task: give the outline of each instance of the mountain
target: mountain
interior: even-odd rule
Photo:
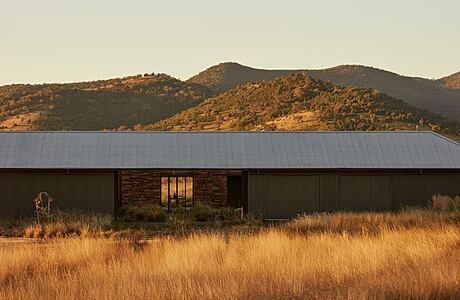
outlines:
[[[97,130],[130,127],[140,124],[149,124],[165,118],[185,109],[195,106],[211,95],[211,90],[196,84],[184,82],[164,74],[152,74],[154,73],[115,79],[76,83],[31,85],[18,84],[0,87],[0,130]]]
[[[439,80],[443,86],[444,84],[444,86],[456,89],[460,89],[460,71],[456,73],[446,77],[439,79]]]
[[[154,124],[144,127],[143,130],[416,130],[433,130],[444,133],[457,134],[460,128],[459,123],[448,121],[440,116],[414,107],[404,102],[372,89],[364,88],[342,87],[307,76],[300,74],[291,74],[277,79],[242,85],[207,100],[197,106]]]
[[[460,119],[460,89],[454,89],[440,81],[414,77],[402,76],[398,74],[375,68],[357,65],[344,65],[321,70],[271,70],[257,69],[245,66],[235,63],[223,63],[207,69],[197,75],[190,78],[187,82],[199,84],[208,87],[217,93],[226,91],[239,85],[264,80],[271,80],[284,75],[293,74],[305,74],[326,81],[331,81],[333,84],[345,87],[350,86],[361,88],[370,88],[375,89],[390,96],[404,101],[414,106],[434,112],[455,119]]]

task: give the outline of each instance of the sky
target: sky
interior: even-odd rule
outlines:
[[[232,61],[258,68],[282,69],[299,68],[317,69],[344,64],[359,64],[377,67],[405,75],[429,78],[438,78],[460,71],[460,0],[429,1],[395,0],[378,1],[370,0],[303,0],[234,0],[230,1],[210,0],[166,1],[70,0],[2,0],[0,7],[0,84],[20,83],[70,82],[113,78],[146,73],[166,73],[181,79],[185,79],[217,63]]]

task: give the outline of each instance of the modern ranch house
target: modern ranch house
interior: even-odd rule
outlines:
[[[186,210],[199,203],[215,206],[243,207],[245,212],[267,218],[291,218],[302,213],[345,211],[380,211],[395,210],[408,206],[426,205],[433,194],[460,195],[460,144],[435,133],[418,131],[414,132],[0,132],[0,214],[24,215],[33,213],[34,207],[33,200],[39,192],[45,191],[55,199],[55,206],[61,209],[75,209],[101,211],[113,213],[125,205],[157,205],[168,211],[179,209]]]

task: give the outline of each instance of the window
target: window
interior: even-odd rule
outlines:
[[[176,209],[180,209],[185,210],[190,209],[193,205],[193,177],[185,176],[161,176],[161,207],[170,211]]]

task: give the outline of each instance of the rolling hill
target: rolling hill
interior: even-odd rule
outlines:
[[[30,85],[19,84],[0,87],[0,130],[96,130],[133,127],[137,124],[149,124],[161,120],[178,112],[196,105],[211,95],[210,90],[202,86],[191,83],[186,83],[164,74],[146,74],[122,78],[77,83]]]
[[[270,80],[289,74],[303,74],[326,81],[330,81],[334,84],[344,87],[351,86],[361,88],[372,88],[395,98],[400,99],[414,106],[455,119],[460,119],[460,89],[454,89],[456,80],[459,76],[454,74],[452,78],[447,77],[443,80],[431,80],[422,78],[402,76],[398,74],[375,68],[357,65],[344,65],[321,70],[271,70],[257,69],[234,63],[223,63],[207,69],[197,75],[190,78],[187,82],[199,84],[208,87],[217,93],[229,90],[239,85],[264,80]]]
[[[458,72],[456,73],[445,77],[438,80],[444,85],[444,86],[457,89],[460,89],[460,72]]]
[[[194,107],[159,122],[142,128],[144,130],[406,130],[425,129],[457,135],[460,128],[458,123],[449,121],[440,116],[414,107],[404,102],[372,89],[365,88],[342,87],[307,76],[300,74],[291,74],[277,79],[242,85],[213,97]]]

